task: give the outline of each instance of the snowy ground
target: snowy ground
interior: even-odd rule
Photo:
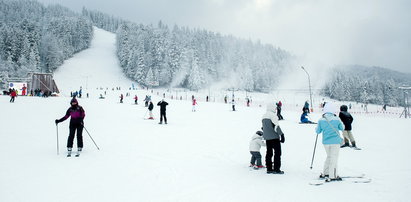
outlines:
[[[197,113],[191,111],[191,102],[166,98],[170,104],[167,110],[169,125],[159,125],[157,120],[144,120],[146,109],[141,103],[134,105],[132,97],[137,94],[140,99],[151,92],[146,90],[126,91],[131,83],[123,77],[114,57],[114,36],[96,28],[95,39],[91,48],[78,54],[63,65],[55,76],[57,84],[62,89],[62,96],[49,98],[27,97],[18,97],[13,105],[8,103],[9,97],[0,95],[1,126],[0,169],[0,202],[75,201],[260,201],[385,201],[409,201],[407,191],[411,184],[410,140],[411,120],[365,114],[354,115],[353,132],[358,144],[364,150],[358,151],[347,148],[340,150],[339,175],[353,175],[365,173],[373,182],[366,184],[357,184],[346,181],[314,186],[307,184],[320,174],[325,156],[323,146],[318,144],[313,170],[309,169],[316,135],[314,131],[315,125],[298,125],[300,113],[296,106],[286,105],[283,110],[284,121],[280,122],[287,139],[283,145],[282,167],[286,175],[267,175],[264,170],[250,170],[248,166],[250,157],[248,146],[250,138],[261,126],[261,117],[266,109],[256,104],[248,108],[239,103],[237,112],[230,111],[230,106],[221,102],[199,102]],[[55,127],[54,120],[62,117],[69,106],[69,92],[79,88],[79,82],[91,97],[78,100],[86,111],[85,126],[101,150],[97,150],[86,131],[84,131],[85,148],[81,157],[65,158],[65,148],[68,132],[68,120]],[[122,91],[107,89],[106,99],[96,98],[105,90],[96,90],[96,86],[109,87],[122,86]],[[120,105],[118,95],[130,92],[132,96],[125,98],[125,102]],[[160,101],[161,89],[152,93],[154,102]],[[255,100],[264,101],[268,96],[253,94]],[[57,129],[59,136],[60,155],[57,155],[56,141]],[[321,114],[316,110],[311,116],[316,121]],[[159,110],[156,106],[154,115],[158,118]],[[88,80],[73,75],[89,76]],[[105,47],[106,54],[99,47]],[[282,97],[290,100],[296,97]]]

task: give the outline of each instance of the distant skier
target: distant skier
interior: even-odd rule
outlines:
[[[149,95],[146,95],[144,100],[145,102],[145,107],[147,107],[150,100],[148,96]]]
[[[25,96],[26,95],[27,87],[26,88],[25,84],[23,84],[22,91],[22,95]]]
[[[264,142],[262,137],[263,133],[262,131],[257,131],[252,137],[250,142],[249,144],[249,148],[251,155],[250,167],[252,167],[255,169],[265,168],[264,167],[262,164],[261,158],[262,158],[260,151],[260,150],[262,146],[266,146],[265,142]]]
[[[247,96],[246,101],[247,108],[248,107],[250,107],[250,100]]]
[[[151,100],[148,106],[149,114],[149,118],[147,119],[154,119],[153,116],[152,109],[153,111],[154,106],[152,102]]]
[[[11,96],[10,102],[13,103],[14,103],[16,96],[17,98],[17,94],[16,90],[12,89],[10,92],[10,98]]]
[[[349,142],[351,142],[351,146],[356,149],[357,149],[355,140],[351,131],[352,129],[352,125],[353,119],[352,115],[348,112],[348,108],[346,105],[342,105],[341,107],[340,105],[340,110],[339,117],[343,123],[345,127],[343,131],[344,143],[345,144],[341,146],[341,148],[345,147],[350,146]]]
[[[165,124],[167,124],[166,111],[166,106],[169,104],[163,100],[165,99],[162,99],[161,101],[157,103],[157,106],[160,106],[160,120],[159,124],[162,124],[163,118],[164,117]]]
[[[123,94],[121,94],[120,97],[120,103],[123,103]]]
[[[227,94],[224,98],[225,104],[227,104]]]
[[[80,89],[78,93],[79,98],[83,97],[82,96],[82,87],[80,87]]]
[[[281,157],[282,153],[281,148],[281,143],[285,142],[284,134],[281,129],[278,122],[278,118],[275,114],[275,108],[274,103],[267,104],[267,109],[266,113],[262,116],[262,122],[263,136],[266,141],[266,146],[267,150],[265,159],[266,161],[267,174],[284,174],[284,171],[280,171],[281,163]],[[274,149],[274,166],[272,160],[273,154]]]
[[[232,106],[232,110],[235,111],[236,111],[235,108],[236,103],[234,99],[233,98],[231,102]]]
[[[192,112],[195,112],[196,110],[196,105],[198,105],[196,100],[194,97],[192,100]]]
[[[138,103],[138,97],[139,96],[135,95],[134,99],[135,101],[136,106]]]
[[[324,166],[323,172],[320,176],[320,178],[324,178],[328,181],[341,181],[342,179],[338,176],[337,171],[337,167],[339,155],[340,146],[342,142],[342,138],[341,138],[338,130],[343,131],[344,127],[340,119],[335,115],[336,109],[332,103],[329,102],[325,104],[323,111],[324,113],[322,117],[319,121],[316,129],[316,133],[318,134],[322,133],[323,137],[322,140],[327,156]]]
[[[279,120],[284,120],[283,116],[281,114],[282,108],[281,110],[281,105],[279,103],[282,103],[280,102],[278,103],[277,104],[276,102],[277,115]]]
[[[77,130],[77,140],[78,154],[82,151],[83,145],[82,130],[83,132],[84,124],[85,112],[83,108],[79,105],[78,106],[78,102],[74,97],[70,102],[71,106],[67,111],[65,115],[65,116],[60,119],[56,119],[55,122],[57,124],[64,121],[69,117],[71,117],[70,121],[69,130],[69,135],[67,143],[68,156],[72,156],[71,155],[75,133]]]

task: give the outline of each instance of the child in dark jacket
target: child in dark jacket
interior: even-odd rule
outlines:
[[[352,130],[352,126],[353,118],[349,112],[347,112],[348,108],[346,105],[342,105],[340,108],[339,118],[340,118],[343,123],[345,127],[345,128],[343,131],[344,143],[341,147],[341,148],[345,147],[350,146],[349,142],[350,143],[351,141],[351,145],[353,148],[357,148],[356,145],[356,143],[351,131]]]

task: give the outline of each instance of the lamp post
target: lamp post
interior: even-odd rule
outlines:
[[[308,77],[309,87],[310,101],[311,108],[311,112],[313,112],[313,108],[312,97],[311,84],[310,80],[310,76],[309,74],[303,66],[300,67],[304,70]]]
[[[409,118],[410,116],[409,104],[408,99],[408,91],[411,90],[411,87],[399,87],[399,89],[403,90],[404,98],[404,109],[400,116],[400,119],[404,113],[404,118]]]

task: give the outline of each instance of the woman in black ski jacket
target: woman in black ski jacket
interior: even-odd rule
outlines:
[[[82,133],[84,125],[83,121],[85,116],[85,112],[83,108],[79,105],[78,106],[78,101],[74,98],[70,101],[71,106],[67,111],[65,115],[65,116],[60,119],[56,119],[55,122],[57,124],[64,121],[70,117],[71,117],[70,121],[69,130],[70,130],[68,139],[67,143],[68,155],[71,155],[75,133],[76,130],[77,132],[77,145],[79,153],[82,150],[83,146],[83,140]]]

